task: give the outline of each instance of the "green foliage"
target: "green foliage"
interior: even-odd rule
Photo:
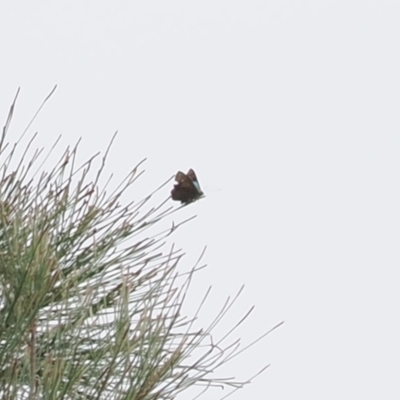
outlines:
[[[106,153],[98,171],[91,180],[94,157],[77,167],[77,146],[66,151],[50,172],[43,171],[42,151],[34,150],[31,159],[25,159],[34,144],[34,135],[18,160],[16,155],[26,131],[12,146],[6,141],[15,105],[15,99],[3,130],[0,149],[0,399],[133,399],[138,400],[173,399],[181,392],[194,385],[239,388],[245,383],[213,378],[212,371],[242,351],[236,341],[224,347],[212,343],[211,331],[222,319],[236,299],[227,303],[210,326],[202,330],[193,330],[193,319],[182,316],[181,308],[197,265],[185,276],[179,275],[176,267],[182,254],[174,249],[166,250],[165,241],[177,227],[145,236],[172,212],[165,202],[155,208],[147,208],[150,195],[142,201],[121,205],[121,197],[140,175],[139,165],[131,171],[115,191],[109,195],[99,182],[105,167]]]

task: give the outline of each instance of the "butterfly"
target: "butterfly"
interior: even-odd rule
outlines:
[[[200,188],[200,186],[194,171],[191,168],[186,175],[182,171],[178,171],[175,177],[175,181],[177,182],[171,192],[171,196],[173,200],[179,201],[183,204],[187,204],[193,202],[197,200],[204,195]]]

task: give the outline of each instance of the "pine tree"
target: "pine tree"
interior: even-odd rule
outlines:
[[[95,156],[77,167],[78,145],[66,151],[48,173],[43,166],[43,151],[34,149],[35,134],[17,158],[28,128],[14,144],[7,143],[8,134],[17,98],[17,93],[4,126],[0,144],[0,387],[0,399],[124,399],[141,400],[172,399],[185,390],[198,385],[204,389],[215,386],[237,389],[248,383],[214,378],[214,371],[240,353],[239,340],[224,345],[212,341],[212,331],[239,297],[227,302],[210,325],[202,330],[194,330],[193,323],[198,313],[191,318],[182,315],[181,309],[192,279],[200,264],[185,275],[176,269],[183,253],[164,244],[178,226],[165,231],[156,230],[160,223],[174,212],[166,201],[153,208],[149,206],[153,193],[142,200],[124,204],[121,198],[142,173],[140,164],[133,169],[115,190],[109,194],[102,183],[107,151],[96,173],[92,173]],[[39,111],[50,97],[52,92],[42,104]],[[53,154],[54,145],[48,153]]]

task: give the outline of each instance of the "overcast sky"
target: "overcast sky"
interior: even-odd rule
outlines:
[[[244,379],[268,362],[272,366],[245,389],[234,394],[231,400],[364,400],[400,398],[400,293],[399,289],[400,189],[400,1],[173,0],[117,1],[6,1],[1,7],[0,39],[2,56],[0,80],[0,119],[4,121],[17,87],[22,89],[11,134],[17,135],[55,84],[59,87],[31,130],[39,130],[41,143],[50,143],[61,133],[64,147],[81,137],[83,159],[106,147],[114,131],[120,131],[108,162],[108,171],[121,178],[140,160],[147,156],[142,191],[154,189],[178,170],[195,169],[206,198],[184,209],[177,219],[196,214],[197,218],[177,232],[176,241],[188,254],[181,267],[193,263],[205,245],[207,269],[199,273],[192,292],[193,309],[209,284],[213,286],[213,297],[204,319],[244,284],[246,290],[226,324],[234,322],[254,303],[256,311],[239,332],[245,344],[284,319],[285,324],[225,369],[226,375]],[[209,391],[202,399],[215,400],[227,392]]]

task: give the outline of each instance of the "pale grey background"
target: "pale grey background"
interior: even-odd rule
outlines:
[[[179,169],[195,168],[207,198],[183,211],[182,217],[197,214],[198,218],[178,232],[176,239],[189,255],[186,260],[188,266],[208,244],[205,260],[210,267],[199,275],[193,289],[193,305],[208,285],[213,284],[213,301],[206,312],[214,310],[244,283],[247,287],[231,322],[254,303],[257,311],[240,333],[245,343],[284,319],[286,324],[223,371],[243,379],[266,363],[272,363],[271,369],[230,399],[314,400],[341,399],[400,399],[400,351],[399,284],[400,130],[400,3],[396,1],[287,1],[225,0],[109,1],[4,1],[1,7],[0,41],[1,49],[0,118],[4,121],[17,86],[22,88],[12,133],[23,127],[55,83],[60,87],[32,129],[40,131],[42,144],[63,133],[62,145],[72,144],[82,135],[82,158],[105,148],[115,130],[120,132],[109,159],[108,170],[121,177],[143,157],[148,157],[142,191],[154,188]],[[201,398],[219,399],[224,393],[214,390]]]

